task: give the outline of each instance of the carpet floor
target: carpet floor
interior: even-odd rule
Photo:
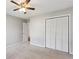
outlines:
[[[39,47],[28,44],[24,43],[19,43],[17,44],[12,45],[8,46],[7,45],[6,52],[6,59],[73,59],[73,56],[67,53],[55,50],[52,49]]]

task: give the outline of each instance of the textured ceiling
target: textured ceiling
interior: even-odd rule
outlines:
[[[11,0],[6,0],[6,12],[7,14],[21,18],[26,19],[30,17],[42,14],[50,12],[52,12],[63,9],[68,8],[73,6],[73,0],[32,0],[30,1],[30,5],[36,9],[34,11],[28,10],[27,9],[27,14],[22,13],[24,12],[16,11],[16,12],[12,10],[18,7],[14,4],[9,1]],[[21,0],[13,0],[19,3]]]

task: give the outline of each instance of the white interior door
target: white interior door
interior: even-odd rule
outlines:
[[[56,27],[55,29],[56,25],[56,20],[47,20],[46,23],[46,47],[50,48],[55,49],[55,31]]]
[[[51,47],[50,43],[51,45],[50,41],[51,43],[50,39],[51,41],[50,36],[51,36],[50,31],[50,23],[51,25],[50,20],[47,20],[46,23],[46,47],[50,48]]]
[[[69,40],[68,36],[69,38],[68,29],[69,31],[68,25],[69,27],[68,22],[68,17],[64,17],[62,20],[62,23],[63,27],[62,25],[63,29],[63,35],[62,38],[63,36],[62,42],[63,40],[62,46],[63,44],[62,48],[62,51],[69,52],[68,50],[69,48]]]
[[[68,17],[58,17],[60,18],[49,19],[51,20],[46,20],[46,47],[58,50],[68,52]]]
[[[56,18],[56,49],[59,50],[63,51],[68,52],[68,17],[63,17],[61,18]]]
[[[55,19],[56,21],[56,49],[58,50],[62,50],[62,42],[63,34],[63,30],[62,25],[63,27],[61,18],[57,18]]]
[[[53,49],[55,49],[55,44],[56,40],[55,42],[56,32],[56,20],[51,19],[53,20],[51,21],[50,22],[51,26],[50,24],[50,47]]]
[[[27,23],[23,23],[23,42],[28,42],[28,24]]]

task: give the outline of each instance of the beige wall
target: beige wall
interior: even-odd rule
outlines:
[[[12,16],[6,15],[6,44],[7,46],[10,45],[20,42],[22,42],[23,38],[23,22],[25,22],[25,21],[19,18],[14,17]]]

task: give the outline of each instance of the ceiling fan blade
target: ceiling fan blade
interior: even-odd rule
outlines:
[[[35,8],[27,7],[27,9],[31,10],[35,10]]]
[[[31,0],[26,0],[26,4],[28,4],[30,1]]]
[[[16,11],[20,9],[21,8],[17,8],[17,9],[12,10],[15,11]]]
[[[12,0],[11,1],[11,2],[19,6],[20,6],[18,3]]]

